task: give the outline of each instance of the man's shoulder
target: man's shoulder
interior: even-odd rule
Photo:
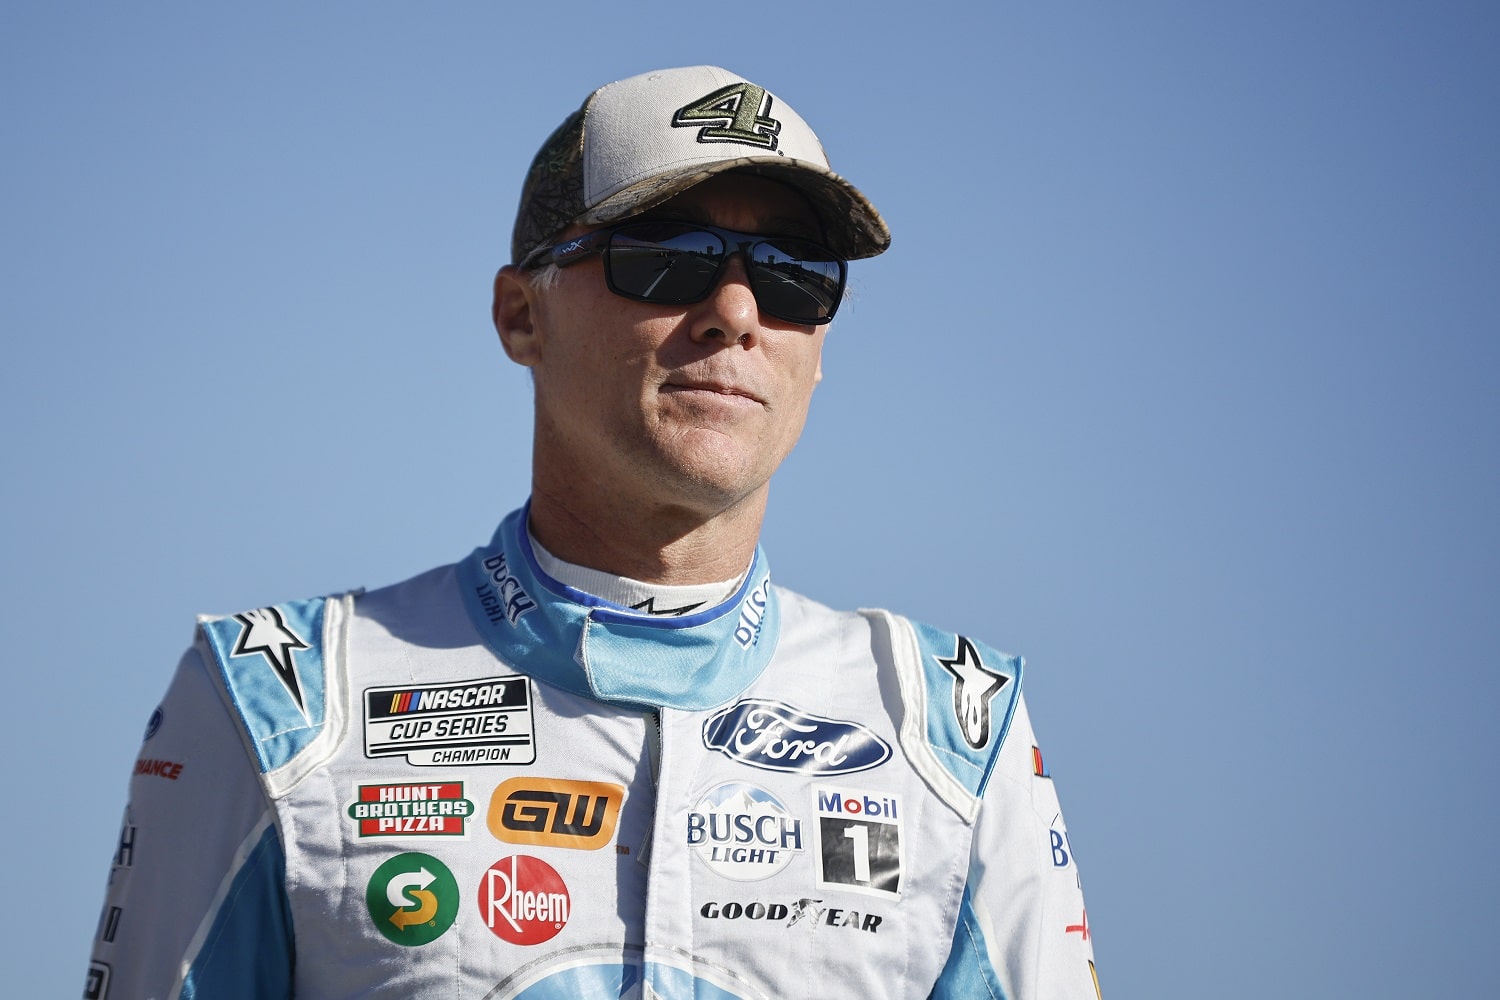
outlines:
[[[943,629],[884,608],[863,608],[856,610],[839,610],[778,584],[775,588],[785,615],[802,625],[817,628],[840,627],[873,628],[876,641],[885,633],[887,641],[908,639],[916,644],[916,659],[939,665],[952,664],[945,668],[949,674],[961,673],[972,667],[974,671],[1003,676],[1018,683],[1024,663],[1022,656],[1004,652],[982,640],[963,634]]]
[[[227,705],[238,718],[263,774],[279,771],[328,738],[324,735],[339,727],[342,708],[338,666],[351,624],[357,619],[374,620],[393,634],[398,630],[438,628],[439,607],[458,608],[452,563],[368,592],[362,589],[274,603],[229,615],[199,615],[197,645],[204,664]]]
[[[884,677],[889,677],[904,709],[900,736],[909,758],[937,792],[963,815],[973,817],[1019,709],[1023,660],[970,636],[942,629],[883,609],[837,610],[782,588],[783,636],[792,638],[800,653],[821,648],[833,655],[849,653],[849,643],[862,647]]]
[[[772,587],[783,609],[783,613],[818,621],[848,620],[858,618],[859,612],[835,609],[826,604],[779,584],[773,583]]]

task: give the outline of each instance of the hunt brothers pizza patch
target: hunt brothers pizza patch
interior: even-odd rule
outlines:
[[[437,782],[358,785],[357,799],[348,809],[348,815],[358,823],[359,837],[416,836],[464,836],[467,819],[475,813],[474,803],[464,797],[463,782]]]

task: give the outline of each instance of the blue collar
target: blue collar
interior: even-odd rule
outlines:
[[[542,681],[585,697],[637,706],[701,710],[730,701],[760,675],[777,646],[780,616],[764,552],[757,546],[751,567],[735,594],[717,606],[685,617],[647,616],[570,587],[548,576],[537,562],[526,531],[529,504],[505,517],[488,546],[479,548],[457,565],[466,611],[488,647],[506,663]]]

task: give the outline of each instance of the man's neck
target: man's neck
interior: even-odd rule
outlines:
[[[737,591],[744,577],[742,573],[733,578],[705,584],[685,585],[667,585],[644,582],[567,562],[550,553],[528,530],[532,550],[538,564],[546,575],[574,589],[620,606],[655,616],[680,616],[721,604]]]
[[[701,584],[726,580],[743,573],[752,560],[764,513],[768,491],[764,489],[710,518],[680,506],[653,506],[617,496],[596,495],[585,498],[548,489],[544,483],[534,480],[529,525],[534,537],[553,555],[568,562],[644,582],[667,585]]]

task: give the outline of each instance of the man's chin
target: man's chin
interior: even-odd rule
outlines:
[[[763,490],[769,479],[769,473],[759,472],[739,449],[721,445],[717,447],[680,449],[662,456],[656,480],[660,495],[678,500],[709,513],[725,510]]]

